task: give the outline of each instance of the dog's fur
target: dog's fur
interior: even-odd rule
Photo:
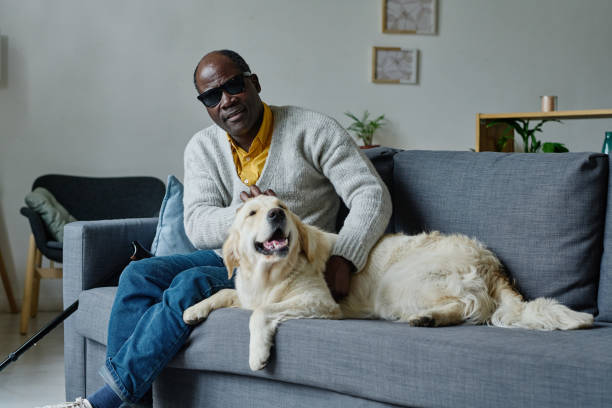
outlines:
[[[539,298],[526,303],[510,283],[495,255],[479,242],[462,235],[443,235],[438,232],[424,233],[413,236],[397,234],[383,236],[372,250],[364,269],[351,278],[349,295],[338,304],[333,300],[324,278],[324,270],[337,236],[303,223],[276,197],[261,195],[247,201],[238,211],[223,248],[223,255],[230,278],[237,267],[236,290],[225,289],[189,308],[182,315],[187,324],[196,324],[205,319],[212,310],[225,307],[239,307],[253,310],[249,325],[250,332],[249,365],[253,371],[266,366],[277,325],[284,320],[298,318],[377,318],[406,322],[413,326],[441,326],[465,323],[543,330],[565,330],[591,327],[593,322],[593,315],[573,311],[552,299]]]

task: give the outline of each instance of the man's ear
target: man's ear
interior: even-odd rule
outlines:
[[[228,278],[231,279],[233,275],[234,269],[239,266],[239,258],[237,249],[239,241],[239,234],[237,230],[231,229],[228,237],[224,243],[222,250],[223,260],[226,266],[228,273]]]
[[[294,215],[293,218],[298,230],[299,240],[301,248],[305,254],[306,257],[309,262],[313,262],[315,258],[316,244],[316,238],[313,233],[311,227],[303,223],[298,217]]]
[[[249,77],[249,78],[253,83],[257,91],[257,93],[260,93],[261,91],[261,86],[259,82],[258,78],[256,74],[251,74]]]

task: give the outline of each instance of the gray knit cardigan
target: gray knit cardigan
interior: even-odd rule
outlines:
[[[262,174],[256,184],[263,191],[270,188],[305,222],[333,233],[341,198],[349,209],[349,213],[339,233],[339,237],[332,253],[350,260],[359,271],[364,267],[369,251],[385,230],[391,214],[391,202],[389,192],[370,162],[363,154],[349,135],[334,119],[319,113],[301,108],[288,106],[281,107],[271,106],[274,119],[274,126],[270,149]],[[226,132],[217,126],[213,125],[194,135],[186,147],[184,157],[184,219],[186,234],[197,248],[217,249],[221,247],[237,209],[241,205],[240,192],[249,190],[237,174]]]

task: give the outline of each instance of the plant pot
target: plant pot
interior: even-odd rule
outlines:
[[[359,146],[361,150],[362,149],[369,149],[381,146],[378,144],[374,145],[367,145]]]

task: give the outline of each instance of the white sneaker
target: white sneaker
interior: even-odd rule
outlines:
[[[93,408],[93,407],[90,402],[86,399],[79,397],[73,402],[67,402],[59,404],[53,405],[47,405],[40,407],[36,407],[39,408]]]

